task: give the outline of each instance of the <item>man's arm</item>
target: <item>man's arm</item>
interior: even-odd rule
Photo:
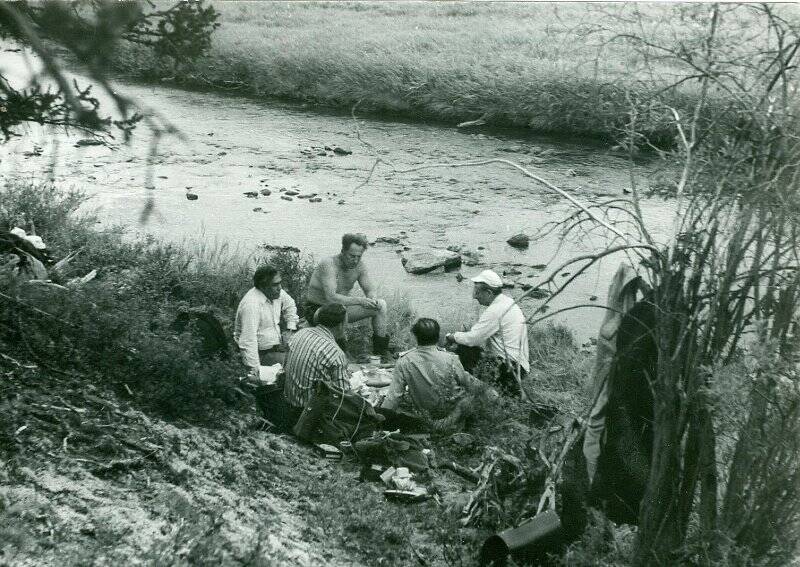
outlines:
[[[403,377],[398,364],[394,368],[392,381],[382,402],[381,407],[393,410],[397,408],[401,399],[405,392],[406,384],[404,377]]]
[[[466,391],[470,392],[485,385],[484,384],[464,369],[462,364],[457,356],[453,354],[452,359],[452,367],[456,382]]]
[[[335,360],[329,368],[329,377],[332,385],[344,391],[348,391],[351,389],[350,384],[350,374],[346,357],[344,356],[340,359]]]
[[[296,331],[299,320],[296,303],[294,299],[289,294],[283,290],[281,290],[281,316],[286,325],[287,330]]]
[[[259,306],[253,302],[249,302],[244,304],[239,312],[239,334],[237,338],[237,343],[241,351],[245,364],[253,369],[257,372],[260,366],[260,361],[258,353],[258,346],[257,333],[260,321],[260,317]]]
[[[320,281],[326,303],[338,303],[345,306],[352,305],[365,305],[365,298],[347,296],[337,293],[337,287],[336,268],[333,263],[333,259],[325,259],[317,266],[320,271]]]
[[[358,282],[364,294],[367,298],[374,299],[374,293],[375,289],[367,268],[363,263],[360,266],[360,270],[358,278]]]
[[[491,306],[486,309],[470,331],[453,333],[452,338],[456,343],[467,346],[483,346],[487,340],[499,330],[500,326],[500,313]]]

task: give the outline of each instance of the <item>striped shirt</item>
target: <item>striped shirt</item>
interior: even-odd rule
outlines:
[[[297,408],[305,406],[311,398],[316,382],[321,381],[343,390],[350,390],[350,374],[346,355],[337,344],[330,330],[320,324],[319,326],[302,329],[296,333],[289,343],[289,352],[286,358],[286,378],[284,394],[288,403]]]

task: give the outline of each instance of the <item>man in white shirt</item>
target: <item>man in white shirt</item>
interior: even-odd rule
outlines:
[[[263,264],[255,272],[253,278],[254,286],[244,295],[237,309],[234,326],[234,339],[242,353],[245,364],[258,375],[259,365],[272,365],[276,363],[284,363],[288,341],[292,333],[296,330],[299,319],[295,301],[281,286],[281,276],[273,266]],[[282,323],[286,333],[281,328]]]
[[[473,298],[487,308],[469,331],[450,333],[446,336],[447,343],[455,346],[465,370],[471,372],[478,362],[478,358],[475,354],[478,348],[482,358],[496,361],[498,368],[498,380],[503,388],[511,392],[518,392],[517,375],[524,376],[529,372],[529,350],[527,326],[524,314],[512,298],[502,293],[503,281],[493,270],[485,270],[477,276],[470,279],[474,282]]]

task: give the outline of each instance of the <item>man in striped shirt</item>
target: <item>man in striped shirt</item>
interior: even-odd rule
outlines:
[[[346,321],[347,310],[342,304],[330,303],[320,307],[316,314],[317,326],[303,329],[297,332],[289,343],[289,351],[286,361],[286,379],[284,393],[287,402],[298,415],[310,400],[316,383],[322,381],[341,390],[350,390],[350,374],[346,355],[336,343],[335,336],[342,331]]]

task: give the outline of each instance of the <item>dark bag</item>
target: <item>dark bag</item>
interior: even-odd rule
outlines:
[[[346,392],[322,382],[317,382],[312,396],[293,429],[294,434],[300,439],[313,443],[324,443],[336,446],[342,441],[355,441],[369,436],[378,429],[384,418],[376,413],[372,405],[359,395],[351,392]]]
[[[273,426],[276,433],[290,433],[298,418],[299,412],[290,406],[287,402],[284,395],[285,373],[280,373],[275,383],[270,385],[260,385],[255,387],[253,394],[258,408],[263,418]]]
[[[397,433],[388,433],[368,439],[363,439],[354,444],[354,449],[362,465],[367,466],[374,464],[378,464],[386,466],[405,467],[415,472],[423,472],[429,470],[430,462],[424,451],[427,447],[425,436],[405,435]]]

